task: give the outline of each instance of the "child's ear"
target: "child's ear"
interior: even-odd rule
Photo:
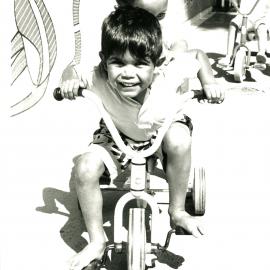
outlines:
[[[107,72],[107,67],[105,57],[103,53],[101,52],[99,52],[99,54],[101,61],[102,65],[105,71],[106,70]]]
[[[162,65],[166,59],[165,57],[161,57],[163,58],[159,58],[156,65],[158,67]]]

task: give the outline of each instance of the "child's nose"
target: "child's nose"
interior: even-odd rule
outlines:
[[[122,75],[124,77],[134,77],[135,71],[135,69],[133,65],[127,65],[123,68]]]

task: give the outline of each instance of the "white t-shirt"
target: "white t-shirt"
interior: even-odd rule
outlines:
[[[101,65],[95,67],[83,81],[87,88],[100,97],[105,108],[110,115],[117,129],[127,136],[137,141],[144,141],[150,139],[159,127],[154,122],[158,119],[163,119],[172,113],[177,119],[182,114],[176,106],[176,97],[181,95],[180,90],[170,86],[168,80],[162,80],[162,77],[167,77],[169,72],[174,73],[169,76],[177,76],[177,80],[179,86],[186,78],[192,78],[196,77],[200,66],[199,62],[192,56],[184,53],[180,56],[178,56],[178,60],[173,60],[166,66],[162,66],[156,69],[154,77],[158,82],[163,83],[164,86],[149,88],[147,88],[143,104],[141,104],[133,99],[125,97],[110,85],[107,79],[107,75]],[[178,111],[180,115],[176,115]]]

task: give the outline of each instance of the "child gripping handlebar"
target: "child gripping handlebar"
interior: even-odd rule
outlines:
[[[160,160],[166,172],[166,177],[169,187],[170,199],[168,211],[172,227],[180,226],[195,237],[200,237],[205,233],[200,221],[185,211],[185,201],[191,165],[191,145],[192,123],[190,118],[182,112],[183,103],[195,97],[201,97],[205,93],[207,100],[212,103],[221,103],[224,99],[224,91],[216,84],[209,60],[204,52],[200,50],[192,50],[178,56],[180,59],[169,58],[164,67],[160,61],[162,52],[162,34],[159,22],[155,16],[147,11],[137,7],[126,6],[117,8],[104,21],[102,27],[102,36],[100,57],[101,61],[98,66],[94,67],[83,80],[71,85],[60,83],[60,89],[55,90],[54,95],[58,101],[65,97],[71,99],[78,95],[94,101],[101,113],[102,117],[99,128],[94,132],[93,140],[85,152],[76,159],[73,169],[76,180],[76,190],[89,236],[91,242],[71,261],[71,269],[81,269],[93,260],[101,258],[106,245],[106,240],[103,224],[102,208],[103,202],[101,191],[99,185],[99,179],[104,175],[110,178],[110,183],[136,159],[140,161],[154,153]],[[201,83],[203,91],[182,91],[182,81],[192,77],[197,77]],[[147,120],[141,125],[139,117],[141,111],[148,113]],[[144,170],[139,169],[140,177],[146,176]],[[79,85],[83,85],[87,90],[78,89]],[[134,181],[136,187],[141,186]],[[154,204],[149,197],[150,204]],[[158,234],[156,229],[154,235]]]

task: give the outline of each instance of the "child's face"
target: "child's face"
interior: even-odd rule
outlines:
[[[168,4],[168,0],[135,0],[134,2],[134,6],[137,7],[144,9],[153,14],[158,20],[162,20],[165,17],[167,9]]]
[[[109,57],[104,64],[108,74],[108,79],[110,84],[121,93],[121,95],[126,97],[135,98],[149,87],[152,82],[153,78],[155,67],[151,59],[137,59],[132,56],[129,51],[126,51],[124,55],[114,54]]]

